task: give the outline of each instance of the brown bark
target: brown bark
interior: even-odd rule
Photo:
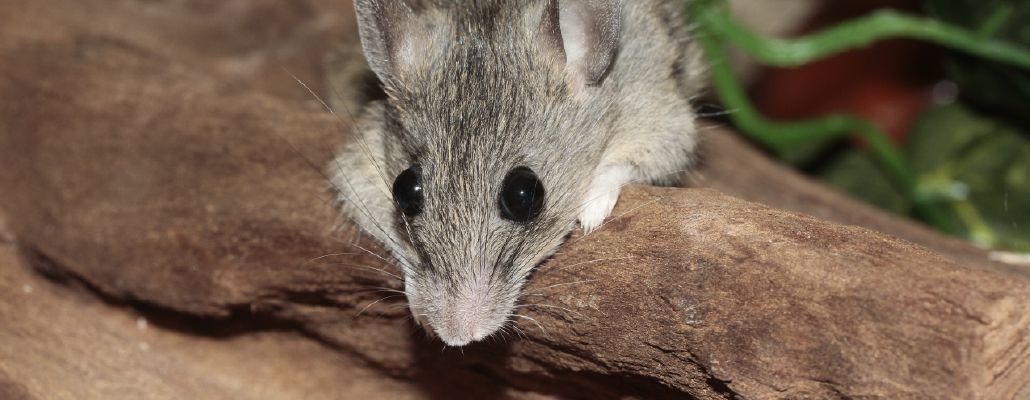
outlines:
[[[768,160],[723,130],[704,135],[706,161],[692,181],[772,208],[705,189],[629,188],[604,230],[574,239],[532,277],[524,315],[517,325],[525,336],[445,352],[413,327],[400,299],[387,299],[373,287],[398,288],[399,282],[366,267],[392,269],[358,247],[376,249],[335,214],[319,169],[345,138],[350,118],[325,115],[279,66],[286,61],[294,74],[310,83],[320,82],[319,59],[349,20],[330,8],[336,1],[167,3],[86,1],[0,2],[0,206],[0,318],[0,354],[0,395],[15,398],[336,398],[372,393],[419,398],[473,393],[476,397],[615,397],[790,398],[809,397],[1022,398],[1030,395],[1030,279],[1026,270],[990,264],[981,250],[847,200]],[[149,327],[141,334],[132,313],[144,317]]]

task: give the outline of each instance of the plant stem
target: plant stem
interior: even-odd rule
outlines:
[[[1030,49],[1016,44],[986,38],[980,34],[931,19],[908,15],[889,10],[880,10],[866,16],[843,22],[825,30],[794,39],[764,38],[748,30],[733,19],[724,0],[692,0],[688,7],[690,14],[697,22],[705,25],[705,32],[727,39],[766,65],[784,67],[799,66],[853,48],[866,46],[876,41],[891,38],[907,38],[920,39],[994,61],[1030,70]],[[1004,20],[1004,13],[996,14],[993,19]],[[986,27],[986,32],[991,33],[998,27]]]
[[[710,61],[715,90],[728,108],[734,111],[729,116],[745,134],[776,152],[804,143],[833,139],[855,134],[865,139],[879,164],[897,187],[912,201],[915,213],[942,230],[954,231],[953,223],[946,219],[939,203],[921,201],[917,195],[918,180],[908,161],[890,142],[882,131],[868,121],[849,115],[837,114],[815,119],[787,123],[767,120],[752,105],[729,65],[724,47],[726,40],[736,44],[764,63],[777,66],[797,66],[853,47],[865,45],[883,38],[895,36],[905,36],[950,42],[954,47],[1001,61],[1030,67],[1030,52],[1020,52],[1018,47],[999,42],[985,46],[975,34],[934,21],[906,16],[891,12],[881,12],[845,23],[816,34],[788,41],[762,38],[740,26],[730,16],[724,0],[693,0],[688,5],[688,15],[694,18],[700,32],[697,37]]]

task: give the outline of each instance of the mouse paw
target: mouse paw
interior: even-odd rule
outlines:
[[[601,226],[603,222],[611,213],[617,201],[623,185],[631,181],[633,176],[631,166],[614,166],[605,169],[594,178],[585,198],[583,208],[579,214],[578,219],[584,233],[588,234]]]

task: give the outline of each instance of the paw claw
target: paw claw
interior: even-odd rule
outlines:
[[[587,193],[585,203],[578,217],[579,222],[586,235],[600,227],[604,221],[611,213],[617,201],[623,185],[632,180],[632,170],[627,166],[609,168],[595,177]]]
[[[605,219],[609,216],[617,201],[618,193],[605,193],[596,198],[588,202],[580,214],[578,219],[582,228],[587,235],[602,225]]]

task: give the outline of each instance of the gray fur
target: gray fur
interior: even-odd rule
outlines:
[[[615,193],[628,181],[671,183],[690,165],[695,145],[694,115],[689,102],[704,82],[699,54],[684,24],[681,0],[426,0],[401,3],[396,0],[355,0],[363,46],[371,67],[382,80],[389,99],[371,103],[362,113],[354,140],[347,144],[329,167],[344,212],[391,251],[404,269],[405,289],[412,313],[451,346],[481,339],[510,321],[523,284],[533,268],[554,252],[584,214],[584,204],[605,216],[610,211],[590,197],[594,193]],[[502,179],[516,166],[528,166],[536,172],[546,189],[544,212],[526,225],[503,220],[496,205]],[[424,213],[409,220],[403,219],[392,201],[391,186],[396,176],[416,162],[422,167],[425,190]],[[581,29],[585,56],[578,60],[566,57],[571,29]],[[580,18],[580,25],[566,23],[569,16]]]

